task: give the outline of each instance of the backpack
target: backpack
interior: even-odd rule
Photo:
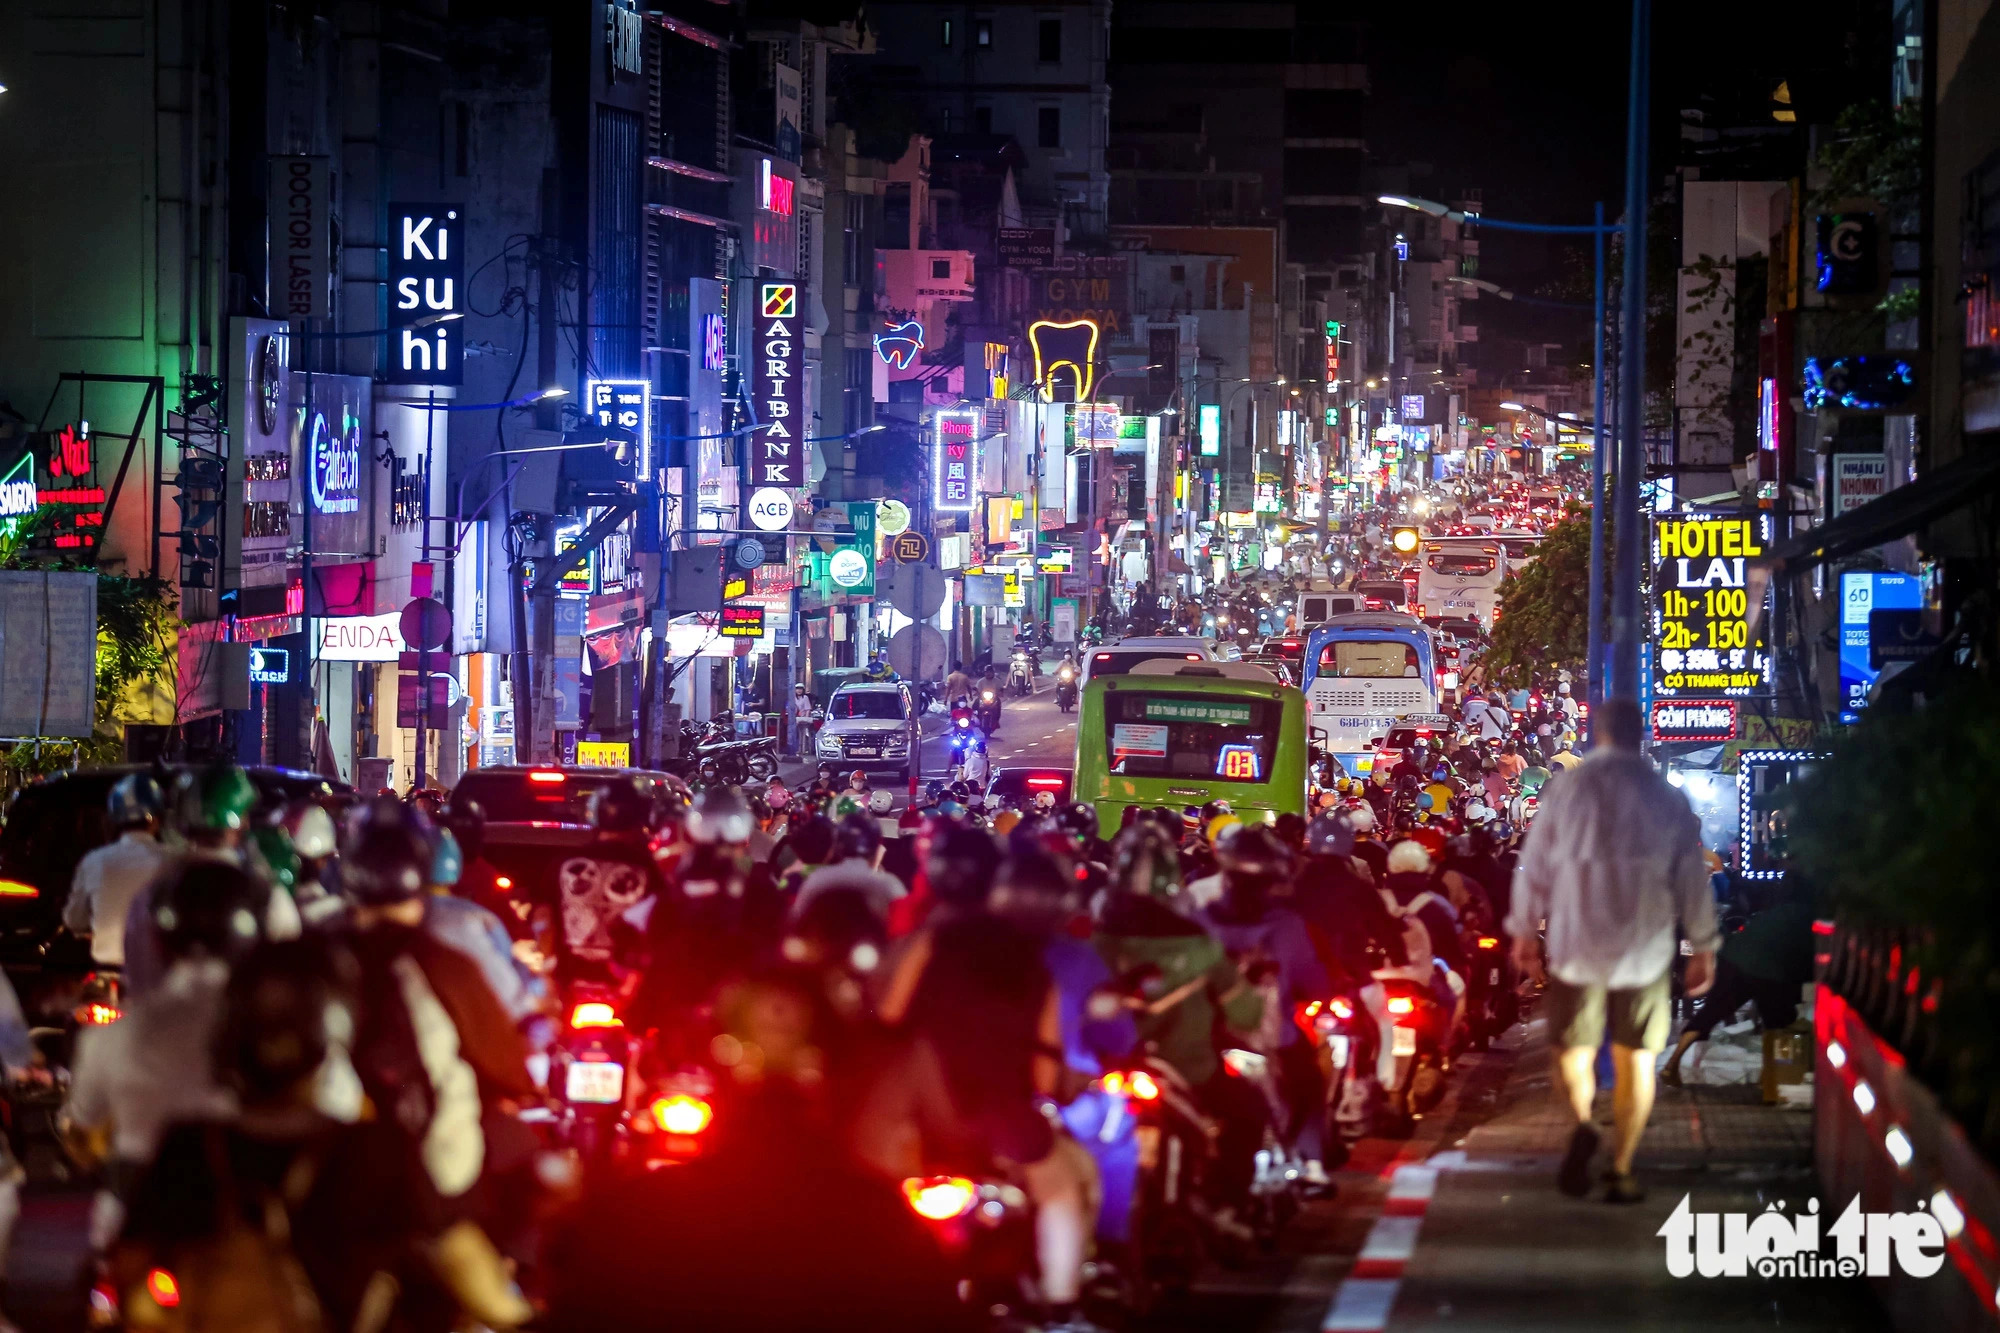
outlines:
[[[1392,890],[1384,889],[1379,891],[1391,916],[1396,918],[1402,929],[1405,950],[1408,960],[1408,968],[1428,977],[1433,969],[1434,952],[1428,928],[1419,915],[1420,911],[1435,896],[1428,891],[1418,894],[1407,904],[1398,903]]]

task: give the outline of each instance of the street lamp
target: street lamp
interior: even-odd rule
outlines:
[[[1623,224],[1605,222],[1602,202],[1596,204],[1593,224],[1546,224],[1506,221],[1457,210],[1433,200],[1386,194],[1378,197],[1378,202],[1465,224],[1519,232],[1565,235],[1587,234],[1593,238],[1595,269],[1594,298],[1595,341],[1591,531],[1588,595],[1589,625],[1586,682],[1588,701],[1595,712],[1605,694],[1605,638],[1602,607],[1605,575],[1604,529],[1606,461],[1604,422],[1605,398],[1604,357],[1606,334],[1605,238],[1624,231]],[[1619,597],[1620,670],[1629,654],[1632,665],[1629,675],[1619,674],[1619,688],[1636,698],[1636,614],[1625,613],[1637,603],[1637,562],[1628,563],[1621,553]],[[1639,465],[1637,429],[1628,423],[1619,464],[1620,495],[1625,496],[1628,471],[1635,479]],[[1632,363],[1631,343],[1643,341],[1642,324],[1628,326],[1626,366]],[[1635,492],[1626,525],[1630,542],[1637,542]],[[1643,216],[1643,194],[1635,207],[1628,198],[1628,216]],[[1640,59],[1640,35],[1634,34],[1635,71]],[[1628,254],[1627,283],[1635,281]],[[1496,286],[1493,291],[1507,299],[1517,299]],[[1473,286],[1485,291],[1488,285],[1472,279]],[[1650,0],[1635,0],[1635,6],[1645,6]]]

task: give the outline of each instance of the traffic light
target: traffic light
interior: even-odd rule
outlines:
[[[181,558],[181,586],[193,588],[213,587],[214,562],[220,555],[219,539],[205,530],[215,523],[221,509],[225,479],[223,459],[210,454],[189,451],[183,453],[178,475],[173,483],[179,491],[179,554]]]
[[[1414,526],[1400,526],[1393,529],[1391,535],[1391,545],[1396,552],[1406,555],[1415,553],[1420,545],[1420,530]]]

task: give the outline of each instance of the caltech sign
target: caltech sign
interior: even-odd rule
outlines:
[[[311,498],[315,511],[328,514],[356,512],[359,508],[361,453],[358,421],[344,418],[338,428],[330,424],[323,413],[315,411],[312,416],[308,442],[309,471]]]

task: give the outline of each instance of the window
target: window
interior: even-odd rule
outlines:
[[[863,253],[862,240],[865,223],[865,207],[863,197],[849,194],[844,200],[843,261],[843,286],[858,287],[863,283]]]
[[[841,691],[834,696],[827,711],[830,718],[840,719],[903,720],[905,713],[899,693],[885,690],[868,690],[864,691]]]
[[[1104,700],[1111,773],[1131,777],[1174,777],[1251,782],[1270,781],[1277,740],[1279,705],[1267,699],[1219,695],[1168,695],[1134,692],[1109,693]]]
[[[953,128],[953,117],[951,108],[945,107],[939,109],[939,119],[940,133],[949,135]]]
[[[953,41],[953,19],[946,18],[941,21],[940,29],[941,45],[945,48],[951,48]]]
[[[974,19],[974,44],[977,49],[990,49],[993,43],[992,19]]]
[[[1047,106],[1038,109],[1038,145],[1043,148],[1060,148],[1062,144],[1062,136],[1061,111],[1059,107]]]
[[[992,133],[992,106],[976,106],[973,111],[973,126],[976,133],[984,135]]]
[[[1169,272],[1170,280],[1178,285],[1186,282],[1187,278],[1186,265],[1177,264],[1170,266]]]
[[[1038,57],[1041,63],[1060,63],[1062,56],[1062,20],[1058,18],[1046,18],[1039,21],[1038,38]]]
[[[950,259],[934,259],[930,262],[931,276],[934,280],[949,280],[952,275],[952,268]]]
[[[1437,554],[1429,557],[1429,566],[1435,573],[1484,577],[1491,574],[1498,564],[1491,555],[1463,554]]]
[[[1420,663],[1416,648],[1398,641],[1335,640],[1324,647],[1319,665],[1320,674],[1344,678],[1399,678],[1420,676]]]

